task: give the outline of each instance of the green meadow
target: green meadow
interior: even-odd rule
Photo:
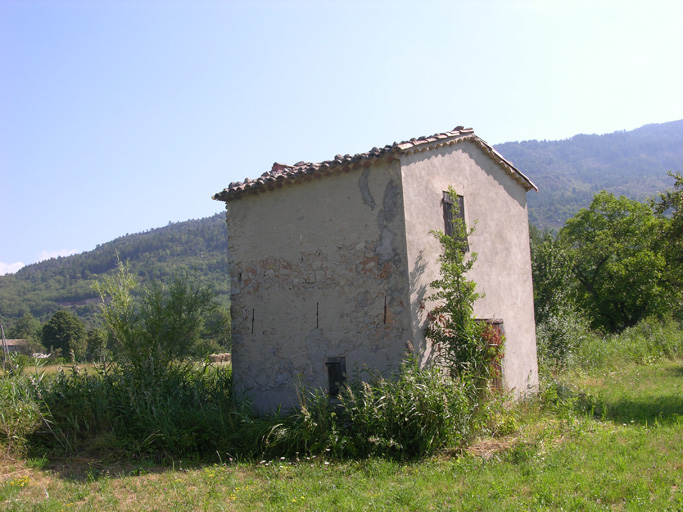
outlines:
[[[5,455],[0,471],[0,509],[21,511],[120,510],[575,510],[683,510],[683,361],[666,359],[647,365],[631,363],[599,372],[569,374],[545,387],[537,399],[516,405],[504,414],[510,433],[478,436],[466,449],[446,451],[427,458],[405,462],[374,458],[359,460],[338,460],[323,455],[243,461],[231,460],[228,454],[216,454],[216,462],[200,464],[178,460],[158,464],[145,460],[111,463],[80,457],[48,460],[42,457],[12,458]]]

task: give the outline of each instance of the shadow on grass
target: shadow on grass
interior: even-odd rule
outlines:
[[[626,396],[607,398],[599,395],[583,394],[579,396],[576,404],[580,411],[587,413],[592,412],[595,418],[613,421],[614,423],[629,424],[652,425],[656,424],[665,425],[683,425],[683,387],[674,387],[671,394],[660,394],[640,396]],[[673,377],[683,377],[683,364],[663,369],[669,379],[673,373]]]
[[[665,425],[683,424],[683,396],[663,396],[649,400],[628,399],[624,398],[612,401],[606,401],[598,397],[582,397],[578,404],[582,411],[593,413],[594,417],[612,421],[616,423],[628,424],[633,423],[643,425],[652,425],[656,424]]]
[[[94,457],[76,457],[52,458],[41,468],[48,471],[53,475],[62,480],[81,483],[97,481],[106,478],[123,478],[131,476],[141,476],[149,474],[159,474],[174,471],[198,470],[215,467],[220,462],[200,459],[192,460],[171,459],[160,461],[150,458],[143,458],[139,460],[132,456],[127,460],[114,460],[106,462]],[[232,466],[233,462],[226,462],[219,464],[225,467]]]
[[[666,368],[665,371],[677,377],[683,377],[683,365],[682,365],[674,367]]]

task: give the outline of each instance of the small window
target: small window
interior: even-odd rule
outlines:
[[[443,202],[444,222],[445,226],[444,233],[449,236],[453,236],[453,223],[454,219],[460,219],[464,225],[465,219],[464,197],[458,194],[454,203],[452,196],[447,191],[443,191]],[[466,235],[463,241],[464,241],[466,245],[465,252],[469,251],[469,247]]]
[[[345,357],[333,357],[326,360],[325,364],[328,371],[328,393],[330,397],[335,397],[339,394],[346,379],[346,368]]]

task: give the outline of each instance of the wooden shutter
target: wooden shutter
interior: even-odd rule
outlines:
[[[345,357],[331,357],[325,362],[328,372],[328,394],[332,397],[336,397],[339,393],[346,379],[346,370]]]

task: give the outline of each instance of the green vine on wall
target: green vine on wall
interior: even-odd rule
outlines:
[[[425,336],[432,341],[438,355],[438,363],[447,368],[451,375],[456,378],[473,380],[478,389],[484,389],[491,383],[500,379],[500,364],[503,357],[504,337],[501,331],[495,326],[474,318],[474,303],[483,296],[476,292],[476,283],[466,277],[467,272],[472,268],[477,258],[477,254],[469,251],[468,238],[474,231],[474,227],[468,227],[465,222],[458,214],[457,193],[451,186],[448,191],[454,211],[452,217],[452,235],[448,235],[441,231],[430,231],[439,241],[443,249],[443,254],[439,257],[440,269],[440,278],[429,284],[436,291],[427,299],[439,303],[428,315],[429,324]]]

